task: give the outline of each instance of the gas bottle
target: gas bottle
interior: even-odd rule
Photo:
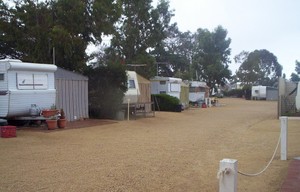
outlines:
[[[30,107],[29,112],[30,116],[39,116],[40,115],[40,111],[39,107],[35,104],[31,104],[31,109]]]

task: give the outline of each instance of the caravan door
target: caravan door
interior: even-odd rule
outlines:
[[[7,73],[5,65],[0,65],[0,118],[2,117],[6,117],[8,113],[9,93],[8,88],[8,82]]]

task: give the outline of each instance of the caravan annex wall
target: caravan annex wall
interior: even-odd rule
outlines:
[[[44,64],[26,63],[19,60],[4,59],[6,60],[0,60],[0,104],[1,102],[0,111],[0,117],[5,118],[15,117],[20,116],[28,116],[32,104],[34,104],[41,109],[48,108],[55,104],[56,95],[54,73],[57,69],[56,65]]]

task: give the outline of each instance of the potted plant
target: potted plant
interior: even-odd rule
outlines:
[[[48,130],[52,130],[56,128],[57,128],[57,116],[52,116],[50,117],[48,118],[50,119],[46,119],[46,123],[47,123]]]
[[[66,127],[66,123],[67,121],[65,115],[65,113],[63,109],[60,110],[60,115],[58,121],[58,127],[61,128],[65,128]]]
[[[51,109],[43,109],[41,113],[41,115],[47,118],[54,116],[58,114],[59,110],[57,110],[55,105],[54,104],[49,108]]]

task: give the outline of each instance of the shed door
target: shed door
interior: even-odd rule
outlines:
[[[0,117],[6,117],[8,112],[8,108],[9,94],[8,90],[7,73],[5,71],[0,69]]]

